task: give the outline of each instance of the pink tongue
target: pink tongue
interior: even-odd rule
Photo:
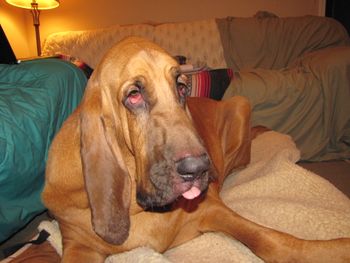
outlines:
[[[198,187],[192,186],[192,188],[186,192],[182,194],[183,197],[187,199],[193,199],[200,195],[201,191],[197,188]]]

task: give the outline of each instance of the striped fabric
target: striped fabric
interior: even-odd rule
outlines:
[[[87,78],[91,78],[90,77],[93,71],[93,69],[88,65],[82,61],[74,57],[68,55],[62,54],[56,54],[55,57],[72,63],[83,71]]]
[[[233,78],[233,73],[232,69],[226,69],[206,70],[189,74],[187,74],[188,78],[188,85],[191,91],[190,96],[197,97],[206,97],[211,98],[216,100],[220,100],[223,96],[225,91]]]

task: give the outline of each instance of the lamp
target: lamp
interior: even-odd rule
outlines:
[[[39,57],[41,54],[41,48],[40,33],[39,29],[40,23],[39,18],[40,14],[40,10],[46,10],[55,8],[59,6],[59,0],[6,0],[6,2],[14,6],[21,8],[30,9],[32,14],[33,20],[33,24],[35,28],[36,41],[37,47],[37,53]]]

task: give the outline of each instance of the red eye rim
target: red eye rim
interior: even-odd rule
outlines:
[[[136,105],[142,102],[143,101],[143,97],[139,88],[135,88],[137,89],[133,89],[128,93],[127,98],[131,105]]]
[[[177,88],[179,96],[182,97],[186,97],[187,95],[187,86],[183,84],[179,83],[181,84],[178,84]]]
[[[184,98],[188,96],[189,89],[187,83],[187,76],[183,74],[179,74],[176,79],[177,91],[180,97],[180,98]]]
[[[145,107],[146,101],[145,103],[144,90],[143,86],[137,82],[129,86],[124,99],[124,105],[131,110],[139,109]]]

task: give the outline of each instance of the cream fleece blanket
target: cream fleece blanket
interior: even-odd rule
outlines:
[[[270,131],[261,135],[252,142],[252,159],[248,167],[229,176],[225,182],[221,195],[225,203],[231,208],[248,219],[266,226],[292,234],[305,239],[328,239],[340,237],[350,237],[350,200],[330,183],[317,175],[310,172],[295,164],[299,159],[299,152],[289,136]],[[263,262],[239,242],[220,233],[207,233],[180,246],[167,251],[163,254],[158,253],[150,248],[141,247],[128,252],[108,257],[105,263],[124,262],[130,263],[151,262],[196,262],[200,263],[211,262]],[[62,250],[60,232],[56,222],[44,221],[38,229],[45,229],[52,234],[48,239],[60,254]]]

